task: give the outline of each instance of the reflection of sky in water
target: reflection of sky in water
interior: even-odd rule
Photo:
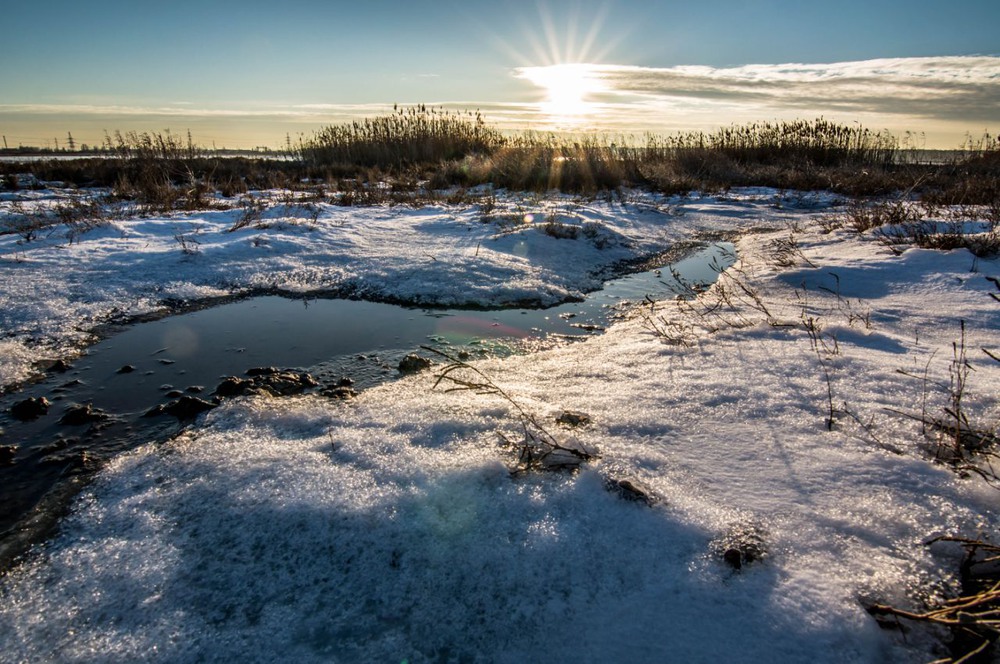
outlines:
[[[531,334],[528,330],[503,323],[472,316],[460,314],[440,319],[436,331],[437,336],[454,345],[464,345],[483,338],[504,338],[523,339]]]
[[[511,345],[527,349],[558,342],[560,336],[580,337],[607,325],[624,301],[641,302],[647,294],[658,299],[685,292],[666,269],[638,273],[608,282],[603,290],[589,294],[585,300],[547,309],[512,309],[485,311],[406,308],[387,304],[348,300],[296,300],[273,296],[259,297],[134,326],[92,347],[74,365],[72,374],[52,379],[61,383],[77,377],[84,382],[61,393],[67,401],[94,401],[94,406],[118,413],[140,412],[163,400],[165,384],[181,390],[199,384],[211,392],[224,376],[241,375],[249,368],[267,366],[313,370],[318,367],[355,378],[361,386],[382,380],[385,375],[393,375],[399,358],[428,344],[449,352],[465,349],[473,353],[508,353]],[[708,283],[717,275],[708,265],[732,249],[732,244],[708,248],[671,265],[687,283]],[[53,383],[44,382],[16,396],[52,396]],[[125,364],[135,366],[133,373],[117,373]],[[524,251],[528,246],[518,242],[514,251]]]
[[[189,326],[181,324],[181,325],[172,326],[165,330],[162,336],[162,348],[168,349],[171,355],[180,358],[189,358],[196,355],[200,347],[199,340],[199,334]]]

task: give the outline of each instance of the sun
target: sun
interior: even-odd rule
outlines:
[[[602,30],[611,6],[606,3],[594,11],[569,10],[561,6],[557,12],[544,2],[538,2],[538,17],[524,20],[517,42],[509,42],[497,37],[498,44],[512,61],[519,64],[511,70],[514,77],[527,81],[535,86],[534,97],[524,110],[532,125],[539,121],[553,129],[580,130],[587,122],[607,109],[606,104],[601,102],[606,93],[611,93],[607,65],[591,64],[604,61],[625,37],[624,33],[608,35]]]
[[[539,104],[539,108],[554,124],[577,124],[587,116],[595,114],[600,106],[594,101],[594,96],[605,89],[598,66],[584,63],[568,63],[536,67],[521,67],[517,74],[545,91],[545,98]]]

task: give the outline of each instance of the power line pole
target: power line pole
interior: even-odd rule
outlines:
[[[70,152],[75,152],[75,142],[72,136],[71,132],[68,132],[68,140],[69,148]]]
[[[9,149],[7,144],[7,140],[5,135],[3,135],[4,148],[5,150]]]

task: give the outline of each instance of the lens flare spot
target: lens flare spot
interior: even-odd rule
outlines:
[[[524,339],[530,335],[530,331],[499,323],[492,323],[478,318],[457,316],[442,319],[437,328],[436,333],[450,342],[457,345],[484,339],[494,339],[509,338]]]
[[[163,344],[168,350],[171,355],[183,358],[190,357],[196,354],[200,345],[198,334],[190,328],[178,326],[172,329],[163,336]]]

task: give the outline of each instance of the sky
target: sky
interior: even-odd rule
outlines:
[[[17,4],[0,11],[0,131],[8,144],[66,148],[70,133],[76,145],[100,143],[105,131],[189,131],[199,145],[222,147],[279,147],[331,124],[390,111],[393,105],[427,104],[483,112],[487,120],[504,128],[630,134],[707,130],[735,123],[818,117],[890,130],[919,147],[955,148],[969,135],[1000,131],[1000,2],[990,1],[845,0],[835,3],[711,0],[693,2],[612,0],[531,1],[369,0],[364,2],[179,0],[167,3],[53,1]]]

